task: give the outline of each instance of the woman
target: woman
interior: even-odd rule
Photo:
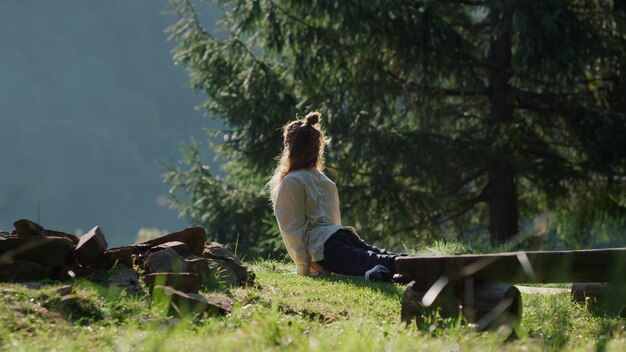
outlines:
[[[277,166],[268,185],[270,189],[272,202],[283,240],[290,256],[296,264],[298,274],[307,275],[321,272],[365,276],[366,280],[379,281],[391,281],[396,272],[395,263],[396,254],[392,254],[367,244],[359,238],[354,228],[342,225],[339,207],[339,199],[335,184],[323,173],[324,161],[324,148],[329,142],[319,124],[321,113],[312,111],[304,118],[293,121],[284,126],[284,147]]]

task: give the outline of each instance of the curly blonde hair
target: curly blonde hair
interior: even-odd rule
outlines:
[[[315,111],[309,113],[303,118],[292,121],[283,126],[284,147],[282,152],[277,158],[278,162],[273,174],[268,184],[272,204],[274,204],[276,199],[276,194],[281,183],[285,176],[290,172],[298,169],[307,168],[315,168],[322,172],[324,165],[324,147],[329,144],[330,140],[325,137],[325,133],[319,125],[322,113]]]

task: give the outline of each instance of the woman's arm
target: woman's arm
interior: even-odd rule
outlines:
[[[303,184],[294,178],[286,177],[282,182],[278,190],[274,209],[274,213],[278,221],[282,236],[290,256],[296,264],[298,274],[304,275],[308,275],[311,263],[305,241],[306,226],[307,222],[305,209],[306,203],[306,193]]]

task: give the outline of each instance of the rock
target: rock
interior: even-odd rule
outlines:
[[[205,245],[203,252],[203,256],[212,259],[231,259],[233,258],[238,260],[234,254],[228,249],[224,245],[217,242],[210,242]]]
[[[153,273],[156,272],[182,272],[187,271],[187,266],[181,257],[177,252],[170,248],[165,249],[151,254],[147,257],[146,265],[146,269]]]
[[[61,281],[74,280],[78,278],[82,278],[90,280],[95,278],[99,271],[94,267],[84,267],[76,265],[65,265],[59,272],[57,279]]]
[[[73,242],[74,246],[78,245],[79,241],[79,239],[77,236],[59,231],[51,230],[47,229],[45,230],[46,232],[48,237],[60,237],[69,239]]]
[[[77,316],[75,315],[81,316],[84,311],[80,297],[74,292],[64,295],[63,294],[56,305],[55,303],[55,310],[57,310],[67,318],[70,318],[72,315]]]
[[[33,281],[46,279],[51,277],[51,270],[47,267],[31,261],[18,260],[8,264],[0,264],[0,281],[7,281],[11,282],[16,281]]]
[[[39,281],[23,281],[25,282],[21,282],[20,285],[29,289],[35,290],[39,290],[45,287],[50,286],[50,283],[43,282]]]
[[[215,242],[206,243],[203,253],[204,257],[214,260],[220,267],[218,276],[224,282],[232,286],[239,286],[253,283],[255,279],[255,275],[251,268],[242,264],[240,260],[228,249],[222,244]]]
[[[65,263],[67,255],[74,247],[72,242],[68,238],[47,237],[43,237],[31,235],[25,236],[16,236],[0,237],[0,263],[8,264],[18,260],[23,260],[32,261],[47,267],[56,268],[62,268]]]
[[[215,297],[207,297],[197,294],[191,294],[182,292],[166,286],[155,286],[153,293],[153,304],[159,308],[178,315],[197,314],[220,315],[229,314],[232,310],[232,300],[227,298]]]
[[[157,245],[151,248],[151,252],[155,252],[166,249],[166,248],[170,248],[176,251],[177,253],[182,254],[188,254],[190,253],[190,249],[188,245],[184,242],[178,241],[171,241],[161,244]]]
[[[215,259],[215,262],[219,265],[218,274],[219,279],[232,286],[240,286],[254,283],[255,275],[253,271],[246,266],[237,263],[238,261],[231,259]]]
[[[145,314],[140,317],[139,323],[142,325],[147,325],[149,329],[168,329],[177,326],[180,321],[180,319],[170,316],[166,317],[162,317],[154,316],[149,314]]]
[[[60,287],[55,291],[61,296],[65,296],[71,294],[73,291],[73,285],[64,285]]]
[[[170,273],[163,272],[159,273],[155,273],[149,274],[144,277],[144,281],[150,292],[151,292],[155,286],[169,286],[178,291],[196,293],[199,291],[200,285],[200,278],[194,273]]]
[[[130,268],[133,266],[133,257],[132,259],[133,251],[133,247],[129,246],[125,247],[121,247],[109,249],[104,252],[100,257],[99,266],[103,268],[108,269],[118,264],[122,264]]]
[[[152,246],[148,244],[144,244],[141,243],[137,244],[133,244],[128,247],[131,247],[133,250],[133,255],[138,255],[145,254],[149,253]]]
[[[214,260],[220,267],[218,276],[224,282],[232,286],[237,286],[246,285],[254,283],[255,275],[251,268],[241,263],[241,261],[227,248],[223,244],[215,242],[210,242],[205,245],[202,255],[207,258]]]
[[[146,244],[152,246],[156,246],[165,243],[174,241],[178,241],[186,243],[190,249],[192,254],[201,255],[203,251],[206,240],[206,233],[204,229],[200,227],[195,227],[191,228],[188,228],[182,231],[173,233],[148,241],[141,243],[142,244]]]
[[[42,226],[36,223],[26,219],[21,219],[14,222],[15,232],[19,235],[29,235],[46,236],[46,232]]]
[[[81,237],[77,246],[73,253],[77,262],[83,266],[92,266],[98,263],[100,255],[104,253],[108,246],[104,235],[99,226],[96,226]]]
[[[232,308],[233,300],[229,298],[217,296],[202,296],[210,305],[218,309],[218,314],[224,315],[232,313]]]
[[[224,283],[230,286],[239,286],[241,283],[240,277],[241,273],[241,270],[237,270],[235,266],[231,266],[228,261],[220,260],[215,260],[219,266],[218,273],[218,277],[219,281]]]
[[[112,271],[107,279],[110,288],[120,289],[124,289],[131,292],[139,293],[143,291],[141,287],[139,282],[139,278],[136,272],[129,267],[124,264],[118,264]]]
[[[69,293],[71,294],[63,295],[60,299],[60,301],[63,309],[72,308],[73,308],[73,306],[79,305],[80,301],[79,296],[74,293]]]
[[[209,290],[217,288],[219,286],[218,273],[220,266],[214,260],[202,257],[192,256],[184,259],[188,267],[188,270],[196,274],[199,278],[201,287]]]

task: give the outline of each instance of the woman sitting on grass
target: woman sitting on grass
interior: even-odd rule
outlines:
[[[283,240],[290,256],[297,266],[297,273],[303,275],[315,274],[320,272],[362,276],[371,281],[392,281],[396,272],[395,259],[398,255],[390,253],[367,244],[358,236],[354,228],[342,225],[336,186],[323,172],[324,162],[324,148],[329,142],[319,124],[321,113],[312,111],[305,118],[293,121],[284,126],[284,148],[274,173],[268,184],[270,189],[272,202]]]

